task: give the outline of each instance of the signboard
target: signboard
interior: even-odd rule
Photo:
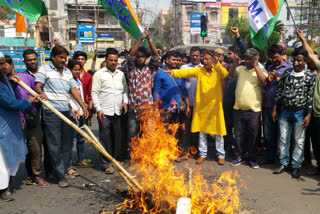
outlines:
[[[208,8],[221,8],[221,2],[212,2],[208,3],[205,3],[205,7]]]
[[[97,41],[106,41],[110,42],[108,41],[112,41],[116,40],[114,38],[114,33],[98,33],[97,37]]]
[[[200,34],[201,28],[201,15],[202,17],[203,13],[191,13],[190,16],[191,16],[190,21],[191,19],[191,34],[193,35]],[[207,12],[206,15],[207,16],[208,16]]]
[[[199,3],[209,3],[216,2],[216,0],[187,0],[188,2]]]
[[[79,42],[94,42],[95,31],[94,30],[94,25],[79,25],[81,24],[78,25],[79,33],[78,31]]]
[[[239,3],[233,2],[235,3],[222,3],[222,6],[225,7],[248,7],[248,3]]]

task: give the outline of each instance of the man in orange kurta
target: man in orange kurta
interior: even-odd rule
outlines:
[[[191,132],[200,132],[199,150],[200,156],[196,163],[200,164],[207,158],[207,136],[210,135],[216,138],[216,148],[219,161],[217,162],[221,165],[225,165],[225,159],[224,142],[223,137],[226,133],[224,115],[222,106],[223,96],[223,81],[228,75],[227,70],[220,64],[216,55],[210,51],[203,52],[204,67],[200,67],[191,69],[172,70],[171,75],[178,78],[185,78],[196,77],[198,78],[197,89],[194,107],[194,111],[192,123]]]

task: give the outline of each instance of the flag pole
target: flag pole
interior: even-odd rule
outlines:
[[[287,0],[283,0],[286,2],[287,8],[291,17],[292,20],[294,24],[295,29],[297,30],[298,28],[297,27],[293,16],[288,3]]]
[[[99,24],[100,10],[100,5],[98,0],[97,16],[96,22],[97,20],[96,29],[96,36],[97,34],[96,41],[96,50],[98,50],[98,36]]]

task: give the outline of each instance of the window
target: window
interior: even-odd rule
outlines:
[[[50,0],[50,5],[49,5],[51,10],[58,10],[58,1],[56,0]]]
[[[215,12],[210,12],[210,20],[213,21],[217,21],[218,14],[216,13],[218,12],[213,11]]]
[[[69,32],[69,40],[76,40],[76,31],[73,30]]]
[[[238,16],[238,8],[229,8],[229,17],[230,19],[235,18],[239,17]]]
[[[92,12],[93,13],[88,13],[88,16],[90,20],[94,21],[95,14]]]
[[[5,37],[4,26],[0,26],[0,37]]]
[[[187,12],[187,20],[190,21],[191,21],[191,12]]]
[[[99,24],[104,24],[104,13],[99,13]]]
[[[288,7],[287,9],[287,21],[291,20],[290,19],[290,12]]]

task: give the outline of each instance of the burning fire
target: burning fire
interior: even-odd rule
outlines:
[[[201,173],[200,168],[189,170],[189,173],[184,172],[171,163],[182,154],[177,145],[178,140],[174,137],[180,125],[178,124],[165,124],[161,118],[159,110],[150,107],[150,109],[144,111],[139,117],[141,122],[140,129],[140,133],[131,141],[131,165],[145,192],[141,194],[130,190],[131,199],[126,199],[122,208],[132,208],[143,213],[172,213],[176,210],[177,202],[180,197],[187,197],[191,198],[191,208],[193,214],[216,213],[234,213],[239,210],[241,205],[239,199],[239,187],[236,180],[239,176],[237,172],[224,172],[216,182],[209,184]]]

